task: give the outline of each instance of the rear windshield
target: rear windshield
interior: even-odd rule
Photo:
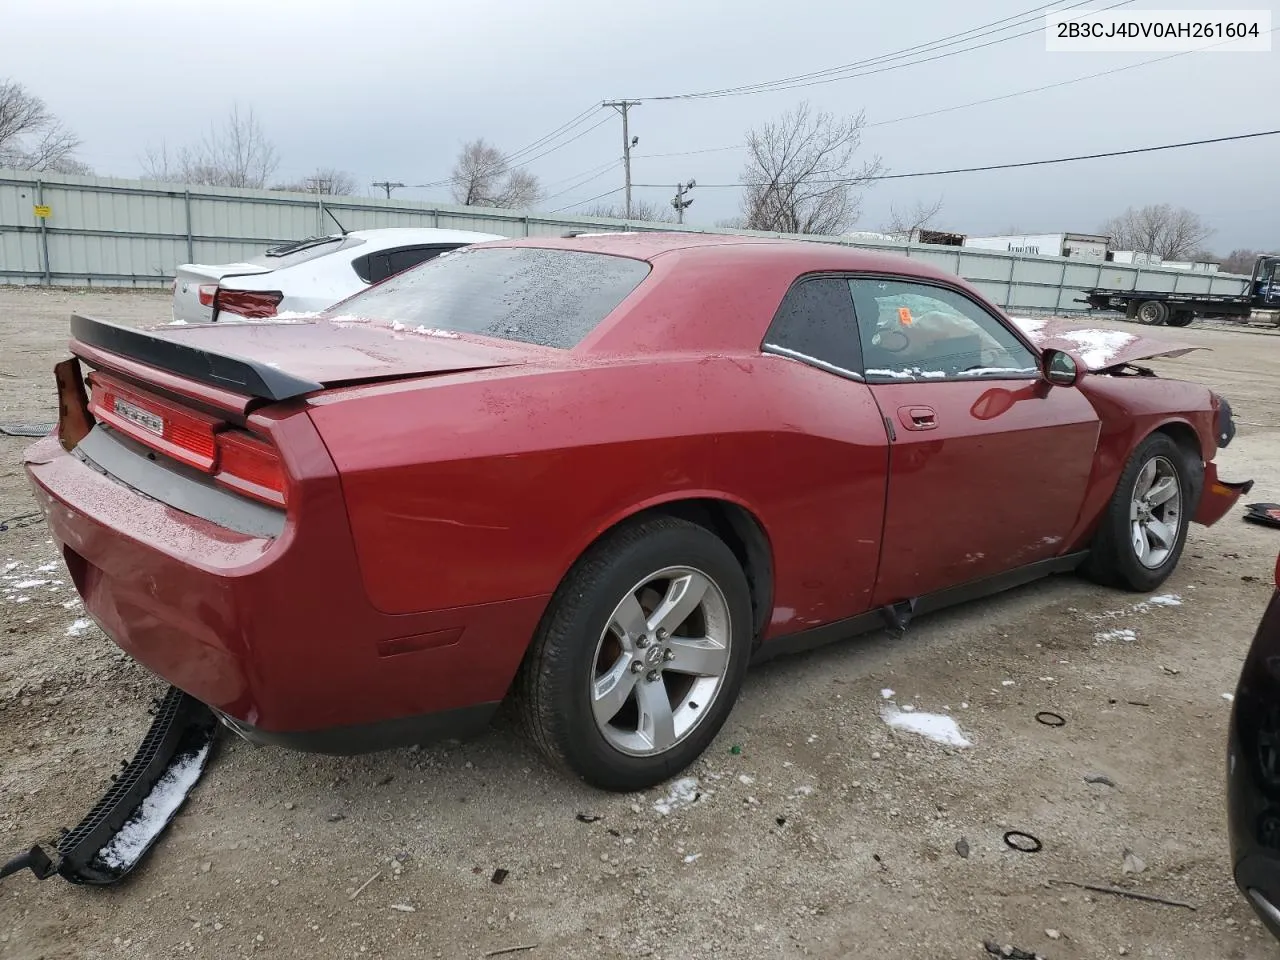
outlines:
[[[331,314],[354,315],[403,324],[473,334],[566,349],[576,346],[648,275],[649,267],[645,261],[593,253],[524,247],[520,248],[464,248],[452,251],[398,275],[329,309]]]

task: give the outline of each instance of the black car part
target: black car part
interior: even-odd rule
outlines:
[[[145,858],[186,800],[187,795],[203,773],[216,745],[218,723],[209,708],[172,686],[154,707],[154,721],[132,760],[125,763],[102,798],[74,829],[63,831],[50,854],[38,844],[0,866],[0,879],[28,868],[41,880],[56,874],[73,883],[103,886],[120,882]],[[126,829],[130,830],[129,842],[117,843]]]

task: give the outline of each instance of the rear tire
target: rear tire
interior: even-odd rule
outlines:
[[[1101,521],[1083,571],[1095,582],[1140,592],[1155,590],[1174,571],[1183,549],[1189,522],[1199,500],[1203,479],[1203,465],[1165,433],[1154,433],[1137,446],[1121,474],[1114,493]]]
[[[656,517],[619,528],[591,547],[567,574],[545,613],[517,678],[515,700],[523,725],[547,759],[598,787],[618,791],[639,791],[666,780],[692,763],[711,743],[733,708],[748,665],[753,630],[749,589],[744,572],[727,544],[701,526],[672,517]]]
[[[1193,322],[1195,315],[1192,311],[1182,310],[1173,313],[1166,322],[1167,325],[1173,327],[1184,327],[1189,325]]]
[[[1140,323],[1147,325],[1160,325],[1166,323],[1170,312],[1167,304],[1160,301],[1151,300],[1140,303],[1134,318]]]

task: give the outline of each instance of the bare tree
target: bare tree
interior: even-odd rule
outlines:
[[[144,176],[157,180],[224,187],[263,188],[278,165],[278,157],[274,146],[267,137],[251,108],[242,113],[238,106],[234,106],[222,127],[211,125],[210,132],[197,143],[181,147],[171,158],[166,144],[148,148],[141,160]]]
[[[1250,275],[1258,257],[1265,255],[1280,255],[1280,253],[1274,253],[1268,254],[1264,251],[1251,249],[1234,249],[1227,257],[1220,259],[1220,268],[1223,272]]]
[[[535,205],[543,194],[537,177],[521,169],[513,169],[498,148],[479,138],[464,145],[455,163],[452,173],[452,195],[459,204],[507,208],[527,209]]]
[[[930,204],[917,200],[911,210],[901,211],[891,204],[889,223],[882,228],[882,232],[908,240],[915,239],[918,231],[929,226],[943,207],[943,200],[940,196],[936,201]]]
[[[269,188],[273,190],[339,196],[350,196],[356,193],[357,185],[354,177],[350,173],[331,167],[326,168],[317,168],[311,175],[296,180],[274,184]]]
[[[714,223],[715,227],[723,229],[746,229],[746,217],[738,216],[731,217],[718,219]]]
[[[661,205],[640,199],[633,199],[631,206],[631,220],[640,221],[653,221],[657,222],[671,220],[674,216],[674,209],[668,214]],[[624,208],[616,204],[597,204],[583,212],[587,216],[620,219],[626,219]]]
[[[1184,208],[1174,208],[1167,204],[1157,204],[1136,209],[1130,206],[1124,213],[1105,222],[1100,228],[1100,232],[1109,235],[1113,249],[1131,250],[1158,255],[1163,259],[1174,260],[1186,258],[1196,251],[1214,231],[1196,214]]]
[[[744,186],[742,206],[747,228],[795,233],[840,234],[855,223],[860,211],[860,193],[884,168],[878,156],[856,165],[855,157],[860,146],[865,115],[841,117],[825,112],[812,112],[807,102],[745,135],[749,157],[740,179]]]
[[[15,81],[0,79],[0,166],[26,170],[71,173],[90,173],[89,167],[73,156],[82,142],[52,114],[42,99]]]

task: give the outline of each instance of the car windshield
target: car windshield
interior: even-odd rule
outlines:
[[[447,253],[396,276],[331,308],[328,314],[353,315],[419,327],[480,335],[566,349],[576,346],[648,275],[649,265],[645,261],[593,253],[526,247],[464,248]]]

